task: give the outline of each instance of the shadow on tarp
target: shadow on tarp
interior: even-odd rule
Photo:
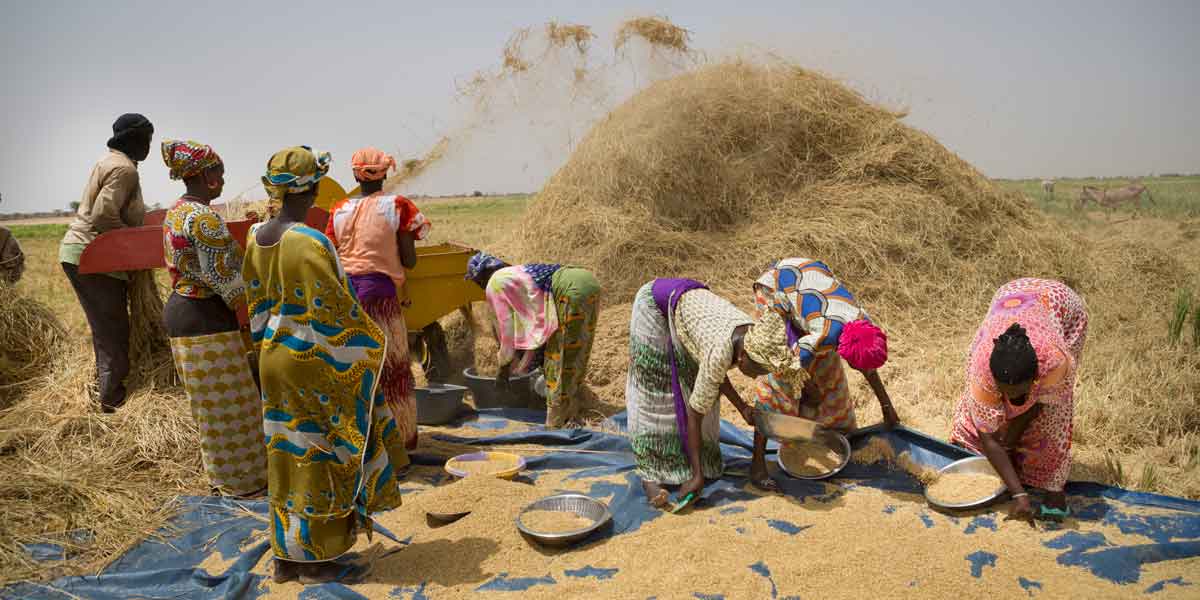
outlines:
[[[64,577],[45,584],[19,583],[0,589],[0,598],[118,600],[132,597],[186,599],[259,598],[264,577],[250,572],[270,550],[266,535],[266,503],[207,497],[182,498],[183,509],[160,534],[137,545],[98,576]],[[1076,519],[1144,538],[1145,543],[1120,545],[1100,532],[1075,532],[1068,523],[1044,546],[1059,551],[1058,562],[1119,584],[1139,583],[1143,564],[1200,556],[1200,502],[1088,483],[1072,483],[1068,487]],[[614,525],[585,542],[598,543],[611,536],[632,532],[664,514],[646,505],[628,439],[619,435],[590,430],[544,430],[544,413],[517,409],[490,409],[455,424],[483,431],[504,429],[514,421],[528,424],[529,430],[476,439],[439,433],[436,438],[468,445],[537,444],[552,450],[528,458],[530,480],[546,470],[573,470],[570,480],[593,480],[587,494],[608,501]],[[837,478],[824,482],[792,479],[772,468],[783,492],[794,498],[831,502],[861,486],[919,495],[922,486],[910,475],[882,464],[866,465],[851,463]],[[707,485],[694,510],[736,514],[746,511],[744,504],[761,497],[746,486],[752,445],[751,434],[722,421],[719,438],[726,461],[726,476]],[[907,451],[915,462],[937,468],[969,455],[967,451],[903,427],[887,433],[870,427],[851,436],[852,445],[859,449],[873,437],[882,436],[898,453]],[[555,585],[557,581],[551,574],[513,578],[502,572],[478,587],[476,592],[519,591],[533,585]],[[949,535],[970,535],[981,528],[996,529],[995,518],[989,514],[940,521]],[[301,598],[360,599],[361,595],[338,583],[306,588]],[[989,564],[988,553],[980,551],[965,557],[964,572],[978,577]],[[426,584],[393,589],[389,597],[410,600],[428,598]],[[26,548],[35,560],[61,559],[62,549],[47,543]],[[1180,577],[1148,583],[1145,592],[1195,583],[1183,572]],[[779,518],[769,520],[768,525],[788,535],[802,535],[806,528]],[[616,571],[588,567],[564,576],[611,579]],[[229,566],[222,573],[211,573],[198,566],[215,553]],[[441,465],[446,458],[416,452],[412,457],[415,465]],[[1123,505],[1164,509],[1169,515],[1140,515],[1126,512]],[[769,565],[760,561],[749,568],[770,580]],[[927,528],[936,522],[925,512],[917,515]],[[624,431],[626,422],[624,413],[610,419]],[[1025,589],[1039,588],[1040,582],[1021,581]]]

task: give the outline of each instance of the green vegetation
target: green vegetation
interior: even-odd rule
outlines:
[[[1168,324],[1168,335],[1171,345],[1177,345],[1181,338],[1185,322],[1191,311],[1193,299],[1191,290],[1187,289],[1180,289],[1177,293],[1175,305]]]
[[[1143,197],[1141,214],[1163,218],[1187,219],[1200,216],[1200,175],[1147,177],[1138,180],[1150,191],[1153,203]],[[1037,207],[1048,213],[1062,216],[1079,214],[1076,207],[1082,187],[1086,186],[1119,188],[1135,180],[1131,178],[1085,178],[1081,179],[1057,179],[1052,197],[1043,191],[1041,181],[1036,179],[1018,180],[996,180],[1002,187],[1022,193],[1031,199]],[[1117,212],[1129,214],[1133,212],[1133,205],[1117,208]],[[1089,205],[1088,211],[1097,210],[1093,205]]]
[[[0,226],[6,226],[18,240],[51,239],[61,239],[64,235],[68,227],[68,224],[23,224],[5,225],[0,221]]]

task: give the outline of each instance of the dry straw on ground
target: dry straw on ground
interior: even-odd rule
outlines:
[[[204,493],[197,434],[185,399],[177,388],[165,388],[175,377],[162,323],[162,300],[151,272],[143,272],[131,277],[131,346],[134,370],[127,382],[130,392],[129,402],[114,415],[101,414],[95,404],[91,347],[86,340],[68,339],[58,321],[12,289],[1,297],[23,320],[6,320],[2,334],[21,333],[29,344],[41,347],[36,361],[22,371],[26,393],[14,405],[0,413],[0,470],[6,474],[0,484],[0,514],[6,515],[0,526],[0,581],[73,572],[94,572],[163,524],[171,511],[171,499],[180,493]],[[65,549],[67,561],[36,564],[22,546],[37,543],[57,544]],[[38,325],[26,331],[17,330],[29,321]]]
[[[66,330],[51,308],[23,294],[16,288],[0,282],[0,410],[7,407],[19,398],[30,385],[34,379],[48,370],[54,359],[56,350],[65,339]]]

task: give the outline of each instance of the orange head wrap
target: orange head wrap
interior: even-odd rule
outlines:
[[[361,181],[375,181],[383,179],[387,176],[388,170],[396,166],[395,158],[373,147],[368,147],[359,150],[354,153],[351,160],[354,176]]]

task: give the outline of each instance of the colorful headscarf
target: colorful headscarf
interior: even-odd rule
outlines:
[[[316,186],[329,170],[332,156],[327,152],[315,153],[309,146],[296,146],[276,152],[268,163],[266,173],[262,178],[262,183],[271,199],[282,200],[285,195],[304,192]]]
[[[166,139],[161,144],[161,151],[164,162],[170,171],[169,177],[173,180],[187,179],[202,173],[206,170],[222,164],[221,160],[212,147],[192,140]]]
[[[845,325],[839,339],[837,353],[853,368],[860,371],[877,369],[886,363],[888,355],[886,334],[878,327],[866,319],[858,319]]]
[[[767,310],[759,320],[752,325],[743,337],[743,347],[750,358],[773,373],[790,381],[794,384],[802,384],[807,378],[807,371],[803,368],[799,356],[789,348],[786,324],[784,319],[776,310]]]
[[[396,168],[395,158],[373,147],[366,147],[355,152],[352,157],[351,164],[355,178],[360,181],[377,181],[385,178],[390,168]]]
[[[484,251],[480,250],[473,255],[468,261],[466,274],[464,278],[470,280],[477,279],[480,274],[486,271],[505,267],[507,264],[498,258]]]

